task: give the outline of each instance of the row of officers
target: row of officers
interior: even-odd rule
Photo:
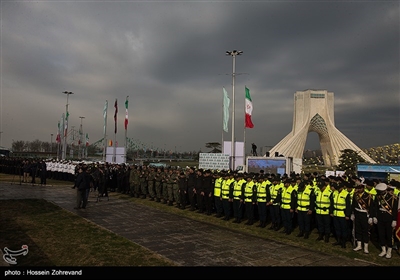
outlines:
[[[184,170],[156,168],[144,166],[132,166],[118,165],[111,168],[112,172],[104,165],[97,166],[92,173],[95,183],[99,175],[94,175],[98,169],[107,177],[99,187],[99,195],[104,195],[104,190],[115,191],[128,194],[134,197],[151,200],[180,208],[215,216],[228,221],[233,218],[233,223],[240,223],[247,220],[246,225],[252,225],[258,220],[257,226],[263,228],[270,224],[269,229],[289,235],[298,227],[297,237],[309,238],[313,226],[319,231],[317,241],[329,242],[331,235],[336,239],[333,245],[345,248],[348,241],[353,242],[353,250],[369,253],[370,238],[375,235],[381,249],[379,256],[391,259],[393,248],[399,241],[396,235],[399,206],[400,182],[393,180],[389,182],[346,176],[339,177],[314,174],[293,174],[280,176],[279,174],[216,172],[209,170],[190,168]]]

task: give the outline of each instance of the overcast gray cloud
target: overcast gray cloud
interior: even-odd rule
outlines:
[[[1,146],[10,147],[13,140],[32,141],[36,139],[50,142],[57,133],[57,125],[66,109],[66,96],[63,91],[74,91],[69,97],[69,127],[78,130],[83,116],[83,131],[89,135],[91,143],[103,138],[103,106],[108,99],[107,139],[114,139],[114,100],[118,100],[118,126],[117,139],[122,147],[124,138],[125,98],[129,96],[129,123],[127,136],[151,148],[184,151],[206,151],[205,142],[222,142],[222,87],[226,88],[232,99],[232,57],[224,55],[227,50],[243,50],[243,55],[236,57],[235,104],[235,133],[237,141],[243,141],[244,105],[244,86],[249,87],[254,106],[252,119],[256,127],[246,130],[246,143],[250,151],[250,143],[255,142],[259,147],[275,145],[291,131],[293,116],[293,95],[296,91],[310,89],[325,89],[335,93],[335,123],[337,128],[362,149],[400,142],[399,65],[400,9],[398,1],[144,1],[1,1],[1,89],[0,116]],[[319,149],[316,135],[310,133],[306,148]],[[229,132],[223,134],[225,141],[231,141],[231,122]]]

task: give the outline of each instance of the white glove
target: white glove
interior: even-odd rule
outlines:
[[[378,221],[376,217],[373,218],[373,223],[376,224],[377,224]]]
[[[373,219],[371,218],[368,219],[368,224],[371,225],[373,224]]]
[[[397,221],[392,221],[392,225],[391,223],[392,228],[395,228],[397,224]]]
[[[351,214],[350,218],[353,222],[355,219],[355,215],[353,214]]]

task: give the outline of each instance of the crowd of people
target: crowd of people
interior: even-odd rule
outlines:
[[[193,167],[183,169],[119,164],[97,163],[89,165],[77,164],[78,174],[75,185],[79,189],[79,173],[90,174],[90,183],[85,189],[87,196],[78,194],[78,207],[85,208],[89,189],[97,190],[99,197],[108,196],[108,191],[115,191],[137,198],[145,199],[208,215],[214,215],[227,221],[233,219],[233,223],[240,223],[246,220],[245,224],[250,226],[258,221],[257,227],[265,228],[269,224],[269,230],[280,231],[288,236],[297,228],[297,237],[308,239],[313,228],[317,228],[318,234],[317,241],[324,240],[327,244],[334,237],[333,245],[345,248],[349,241],[354,245],[353,249],[368,254],[370,239],[375,238],[381,249],[380,257],[392,258],[393,246],[396,250],[399,241],[394,231],[397,227],[399,204],[400,182],[393,180],[386,182],[361,178],[354,176],[327,176],[316,174],[264,174],[263,172],[250,174],[225,171],[216,171],[197,169]]]
[[[264,228],[268,225],[268,230],[279,231],[283,234],[289,235],[293,233],[299,238],[309,239],[312,230],[316,229],[318,236],[316,241],[330,243],[330,238],[334,239],[332,245],[344,248],[350,243],[353,250],[368,254],[371,240],[377,243],[381,250],[379,256],[391,259],[393,249],[398,250],[399,240],[396,234],[400,208],[399,200],[400,192],[400,182],[396,180],[384,181],[376,179],[371,180],[344,174],[340,176],[327,176],[318,173],[290,174],[265,174],[262,169],[259,173],[244,173],[197,169],[193,167],[181,168],[171,168],[95,162],[96,163],[77,163],[65,162],[67,174],[74,173],[72,177],[54,169],[54,162],[50,161],[47,165],[47,178],[66,179],[74,183],[73,188],[77,188],[77,200],[76,209],[86,208],[90,191],[95,191],[99,200],[103,197],[108,197],[109,192],[117,192],[141,199],[146,199],[184,210],[193,211],[239,224],[243,222],[250,227],[256,223],[256,227]],[[5,173],[5,165],[0,164],[1,172]],[[19,167],[25,172],[22,162]]]

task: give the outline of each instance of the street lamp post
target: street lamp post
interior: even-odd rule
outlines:
[[[64,130],[64,135],[63,148],[62,159],[65,160],[66,158],[67,148],[67,144],[68,126],[68,103],[69,95],[74,94],[73,92],[64,91],[63,93],[67,95],[66,112],[65,118],[66,124]]]
[[[79,149],[78,156],[79,154],[82,159],[84,154],[83,150],[84,150],[83,148],[81,152],[81,145],[83,141],[83,126],[82,121],[85,117],[83,116],[79,116],[79,117],[81,120],[81,122],[79,132],[80,136],[79,134]]]
[[[232,134],[231,139],[232,137],[231,146],[231,169],[234,170],[235,168],[235,62],[236,56],[240,55],[244,52],[242,51],[232,50],[234,51],[226,51],[226,55],[228,55],[232,56],[233,60],[232,81],[232,129]]]

